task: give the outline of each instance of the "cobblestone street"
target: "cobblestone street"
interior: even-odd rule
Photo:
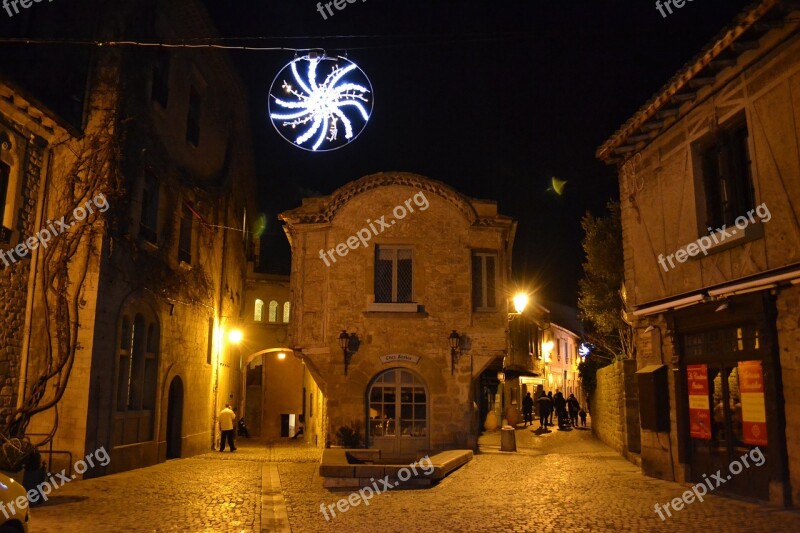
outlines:
[[[637,468],[594,439],[588,430],[536,434],[527,429],[517,431],[518,453],[500,452],[497,433],[481,437],[481,453],[472,461],[429,490],[394,490],[372,497],[368,506],[360,505],[327,521],[319,509],[349,496],[350,492],[325,490],[318,474],[319,451],[298,445],[267,446],[241,442],[236,453],[212,453],[97,479],[69,483],[57,491],[46,505],[33,509],[31,532],[70,531],[85,532],[142,531],[280,531],[262,515],[262,496],[270,494],[270,470],[279,474],[281,500],[292,532],[339,531],[542,531],[796,531],[800,525],[800,514],[717,496],[707,496],[704,502],[694,502],[663,522],[654,511],[655,502],[665,503],[687,490],[679,484],[643,477]]]

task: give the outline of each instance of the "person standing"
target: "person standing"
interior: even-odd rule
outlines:
[[[556,410],[557,422],[561,429],[566,413],[566,401],[561,391],[557,390],[557,391],[553,398],[553,404]]]
[[[552,391],[548,391],[547,396],[548,397],[550,401],[549,418],[549,425],[552,426],[553,424],[553,420],[552,422],[554,407],[553,396]]]
[[[551,415],[552,406],[552,402],[550,398],[543,393],[537,400],[539,411],[540,424],[540,428],[546,429],[548,424],[548,419]]]
[[[234,422],[236,418],[236,415],[231,408],[230,404],[226,403],[224,409],[219,412],[218,417],[221,434],[220,443],[220,453],[225,450],[226,438],[231,452],[235,451],[237,449],[234,445]]]
[[[578,413],[580,409],[579,403],[575,397],[574,394],[570,394],[567,400],[567,407],[569,415],[570,420],[573,427],[578,427]]]
[[[526,428],[528,423],[533,424],[532,420],[533,406],[533,400],[530,392],[528,392],[522,402],[523,406],[524,422]]]

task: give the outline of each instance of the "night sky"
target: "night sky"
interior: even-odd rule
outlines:
[[[299,205],[301,197],[329,193],[348,182],[379,171],[412,171],[446,183],[468,196],[498,201],[500,212],[519,221],[514,253],[514,277],[541,297],[575,306],[582,259],[580,218],[587,210],[603,215],[607,201],[618,196],[615,171],[594,159],[595,150],[749,2],[742,0],[693,0],[664,19],[651,0],[406,1],[358,0],[324,20],[313,0],[204,0],[223,37],[261,37],[252,41],[227,41],[231,44],[325,49],[329,54],[345,54],[368,74],[374,89],[375,110],[364,132],[351,144],[334,152],[312,153],[293,146],[278,136],[267,116],[267,95],[274,76],[295,54],[288,51],[233,51],[229,52],[249,89],[261,208],[269,220],[265,268],[288,275],[288,246],[276,215]],[[60,0],[51,4],[41,3],[12,19],[0,13],[0,35],[21,37],[30,21],[49,22],[55,37],[74,38],[78,0]],[[26,60],[20,46],[4,45],[0,66],[6,74],[43,73],[61,83],[48,85],[53,98],[71,99],[67,86],[74,72],[55,72],[65,61],[56,61],[50,48],[42,61]],[[568,182],[562,196],[547,190],[553,176]]]
[[[618,196],[615,172],[595,159],[595,149],[734,17],[748,2],[695,0],[664,19],[651,1],[452,1],[420,2],[356,1],[324,21],[312,1],[228,2],[210,0],[206,2],[223,36],[360,36],[356,38],[308,38],[259,41],[263,45],[325,48],[328,53],[347,53],[370,77],[375,93],[375,110],[364,132],[352,144],[331,153],[311,153],[294,147],[278,136],[266,116],[268,88],[279,69],[294,57],[291,52],[231,52],[251,92],[252,121],[258,160],[260,194],[274,237],[270,243],[285,241],[274,215],[282,210],[297,206],[302,195],[327,194],[349,181],[377,171],[411,171],[442,181],[469,196],[497,200],[500,211],[520,222],[514,250],[514,277],[545,298],[575,306],[582,259],[580,218],[588,210],[601,215],[608,200]],[[568,181],[562,197],[547,190],[552,176]],[[268,268],[285,268],[278,252],[266,255]]]

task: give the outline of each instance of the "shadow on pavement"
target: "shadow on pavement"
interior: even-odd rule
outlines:
[[[75,503],[83,501],[88,499],[88,496],[50,496],[47,501],[42,503],[36,504],[31,506],[34,510],[38,508],[49,507],[54,507],[60,505]]]

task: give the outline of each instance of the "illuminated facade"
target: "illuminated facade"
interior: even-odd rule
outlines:
[[[34,442],[54,430],[53,448],[79,457],[104,445],[112,460],[107,467],[91,469],[86,475],[96,476],[208,451],[214,442],[215,415],[225,402],[240,404],[242,360],[228,333],[239,327],[250,235],[247,226],[253,213],[254,180],[245,92],[224,52],[194,52],[133,48],[122,50],[94,49],[90,66],[75,94],[85,98],[82,113],[53,111],[37,99],[43,81],[52,86],[54,80],[20,77],[18,85],[0,85],[0,128],[4,207],[0,249],[12,248],[70,211],[75,200],[65,193],[106,194],[108,207],[87,237],[68,250],[71,277],[69,297],[74,303],[70,323],[78,324],[69,343],[75,353],[65,372],[68,380],[57,406],[35,415],[26,431]],[[47,276],[58,259],[47,252],[72,240],[76,229],[54,238],[47,250],[39,247],[23,261],[0,266],[0,303],[22,310],[3,338],[17,355],[0,368],[9,385],[2,391],[5,411],[29,395],[46,365],[47,343],[52,344],[62,322],[42,304],[45,293],[54,298]],[[87,24],[98,24],[113,39],[131,26],[160,38],[207,36],[215,30],[200,3],[183,0],[153,3],[154,10],[143,10],[133,2],[121,2],[110,11],[82,6]],[[45,72],[55,59],[47,55],[27,65],[30,72]],[[53,456],[53,471],[66,465],[66,455]],[[80,78],[81,68],[67,64],[66,68]],[[43,403],[53,398],[53,389],[48,388]],[[60,24],[58,16],[39,23]]]
[[[798,144],[800,138],[798,94],[800,90],[800,36],[795,21],[800,13],[779,1],[764,0],[749,7],[597,151],[600,159],[619,166],[628,318],[635,332],[642,468],[647,475],[695,483],[719,470],[726,472],[731,461],[758,449],[767,459],[762,467],[750,468],[732,477],[720,490],[786,505],[800,501],[800,399],[798,350],[800,345],[800,227],[797,216],[800,187]]]
[[[478,431],[479,376],[485,368],[505,355],[508,308],[508,280],[515,222],[498,213],[495,202],[467,198],[443,183],[409,173],[379,173],[347,184],[329,196],[305,199],[302,206],[281,215],[293,251],[291,279],[294,314],[289,328],[295,356],[301,359],[324,395],[323,432],[319,445],[341,443],[338,430],[347,426],[358,432],[361,444],[381,449],[385,457],[411,457],[425,450],[475,447]]]

